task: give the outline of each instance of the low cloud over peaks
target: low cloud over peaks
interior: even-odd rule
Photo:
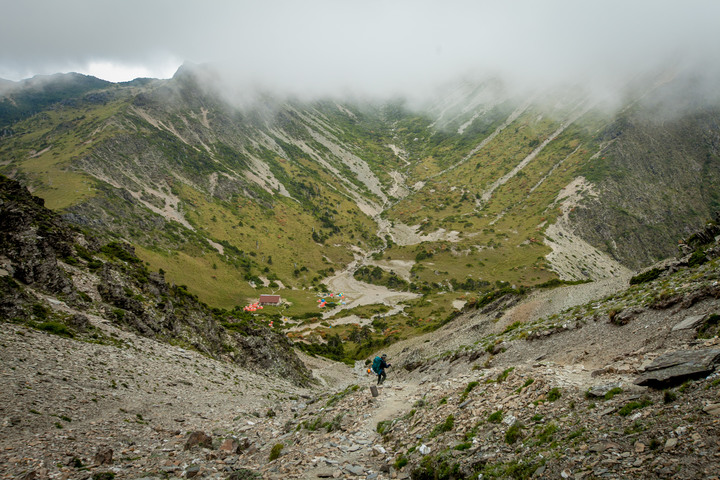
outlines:
[[[234,85],[257,85],[298,95],[340,95],[350,92],[371,95],[421,94],[436,85],[465,75],[501,75],[517,85],[527,86],[582,82],[600,89],[615,87],[646,71],[679,64],[715,74],[720,63],[720,30],[715,27],[720,14],[720,1],[587,1],[565,0],[504,2],[500,1],[391,1],[283,0],[226,2],[218,0],[203,2],[161,0],[150,2],[131,0],[120,2],[30,0],[5,4],[0,22],[0,39],[6,47],[0,53],[0,76],[16,80],[29,75],[71,71],[88,73],[91,65],[107,65],[105,71],[132,77],[133,68],[143,76],[167,76],[184,61],[213,65]]]

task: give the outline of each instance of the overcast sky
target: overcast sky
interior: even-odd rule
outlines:
[[[646,69],[675,62],[692,63],[717,72],[720,62],[720,0],[525,0],[521,1],[451,0],[257,0],[0,0],[0,78],[15,80],[39,74],[75,71],[117,82],[139,77],[169,78],[183,62],[219,64],[237,80],[313,92],[349,87],[374,93],[403,91],[416,85],[427,85],[467,74],[498,72],[532,82],[589,79],[600,84],[614,82]]]

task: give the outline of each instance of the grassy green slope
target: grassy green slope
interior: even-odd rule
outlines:
[[[582,104],[579,99],[520,107],[524,99],[510,98],[465,110],[462,101],[444,113],[447,121],[413,110],[400,100],[378,105],[324,101],[312,103],[268,101],[256,109],[234,109],[217,96],[200,89],[190,75],[178,75],[176,79],[140,86],[112,87],[102,101],[87,96],[46,110],[13,126],[14,134],[0,142],[1,171],[22,179],[52,206],[100,228],[109,236],[129,239],[139,246],[138,254],[154,269],[163,268],[170,280],[183,285],[211,305],[229,308],[274,289],[293,301],[294,312],[312,313],[314,290],[326,276],[350,263],[355,246],[369,252],[383,247],[374,223],[356,204],[358,199],[378,205],[387,197],[383,216],[392,222],[419,226],[421,235],[443,230],[460,232],[459,241],[440,240],[405,246],[390,244],[381,255],[384,259],[416,261],[409,287],[427,296],[407,307],[412,320],[439,321],[453,312],[452,301],[477,296],[496,285],[537,285],[557,277],[545,264],[544,228],[556,220],[558,192],[579,175],[585,175],[605,196],[573,213],[585,236],[601,248],[622,257],[608,245],[620,239],[638,252],[654,230],[667,232],[666,245],[674,234],[662,218],[676,197],[679,217],[709,218],[709,209],[718,204],[716,140],[712,136],[713,111],[671,122],[655,137],[646,106],[636,106],[617,117],[592,109],[573,122],[568,121]],[[404,174],[408,187],[422,181],[423,187],[402,199],[388,195],[395,171]],[[378,193],[356,173],[353,155],[364,160],[385,192]],[[524,168],[498,186],[493,186],[563,126],[562,130]],[[191,229],[153,213],[170,205]],[[642,258],[628,252],[622,259],[639,264],[660,256],[660,250]],[[404,336],[407,319],[397,318],[386,327]],[[641,185],[643,212],[628,195]],[[693,159],[692,168],[684,168],[683,155]],[[279,285],[259,288],[263,278]],[[598,221],[608,226],[613,219],[612,227],[599,232]],[[669,178],[681,178],[682,191]],[[473,153],[474,149],[492,135],[492,140]],[[222,254],[206,240],[222,245]],[[407,154],[395,155],[396,146]]]
[[[272,151],[262,145],[247,142],[262,126],[262,119],[249,120],[220,108],[205,113],[210,121],[223,127],[213,130],[205,127],[206,120],[182,103],[160,106],[152,88],[137,95],[135,90],[108,104],[81,102],[59,106],[15,125],[15,134],[0,146],[4,162],[2,171],[17,176],[36,189],[50,207],[87,219],[106,218],[99,225],[108,236],[127,238],[139,246],[139,255],[155,269],[162,268],[175,283],[188,285],[189,289],[214,306],[233,307],[260,293],[249,284],[262,285],[260,278],[278,281],[288,287],[302,288],[316,285],[326,275],[352,261],[349,245],[370,249],[380,246],[371,220],[364,215],[338,181],[337,174],[316,164],[311,155],[329,156],[328,150],[315,141],[312,154],[282,140],[294,131],[293,141],[313,143],[305,125],[312,123],[293,114],[277,121],[285,127],[284,134],[275,137],[283,151]],[[253,161],[251,157],[264,162],[293,198],[284,197],[246,179],[243,173]],[[152,214],[147,207],[163,208],[170,197],[176,199],[178,208],[194,231]],[[339,127],[332,132],[358,152],[363,149]],[[295,296],[297,305],[309,304],[311,293]],[[209,245],[204,237],[225,246],[223,255]],[[107,183],[104,179],[135,194],[135,200]],[[350,183],[361,193],[364,186],[351,179]],[[342,174],[347,172],[341,162],[333,161]],[[162,90],[159,97],[166,100],[171,93]]]
[[[421,190],[399,202],[386,212],[389,219],[412,225],[421,225],[421,232],[430,233],[440,228],[460,231],[460,242],[427,242],[418,246],[400,247],[401,254],[394,253],[393,257],[411,258],[422,252],[430,252],[431,256],[415,267],[415,280],[420,283],[448,282],[452,278],[462,283],[467,277],[492,283],[498,280],[517,284],[532,285],[544,282],[556,276],[545,268],[544,256],[550,251],[542,243],[544,225],[554,220],[557,212],[551,207],[559,191],[575,177],[598,148],[593,133],[597,127],[597,117],[588,115],[566,129],[538,153],[536,157],[514,176],[493,191],[490,201],[485,204],[479,200],[491,183],[509,172],[560,127],[560,121],[549,116],[542,116],[539,110],[530,109],[509,125],[484,147],[463,163],[444,173],[436,173],[448,163],[436,150],[415,167],[416,173],[423,164],[429,172],[436,172]]]

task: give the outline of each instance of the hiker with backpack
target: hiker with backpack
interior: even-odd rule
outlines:
[[[372,367],[373,372],[377,373],[378,379],[377,385],[381,385],[384,381],[386,377],[385,369],[392,366],[386,362],[387,355],[382,353],[382,356],[376,356],[373,362]]]

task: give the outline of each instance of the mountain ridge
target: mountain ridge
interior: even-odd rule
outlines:
[[[260,95],[257,103],[237,107],[203,81],[202,66],[179,70],[173,79],[132,86],[117,85],[14,124],[14,133],[0,143],[4,172],[22,181],[69,219],[108,238],[133,243],[139,256],[212,305],[230,309],[256,297],[258,288],[279,288],[296,318],[318,312],[314,297],[326,291],[325,279],[364,260],[411,263],[409,289],[424,294],[428,301],[408,302],[389,322],[402,338],[413,333],[406,320],[430,318],[436,325],[455,314],[455,304],[506,284],[532,287],[557,278],[573,281],[598,279],[639,269],[675,252],[677,240],[712,216],[717,183],[716,108],[687,101],[679,112],[672,112],[673,100],[686,94],[689,80],[677,75],[639,90],[621,109],[611,113],[580,90],[533,92],[534,98],[506,90],[500,81],[466,83],[436,104],[431,113],[415,110],[402,98],[374,104],[330,99],[311,102]],[[578,185],[576,205],[562,209],[567,186]],[[650,118],[664,101],[664,128],[656,129]],[[318,342],[331,331],[306,332]],[[351,332],[347,326],[336,331],[345,339]],[[387,338],[373,327],[374,340]],[[456,285],[479,285],[461,292]]]

